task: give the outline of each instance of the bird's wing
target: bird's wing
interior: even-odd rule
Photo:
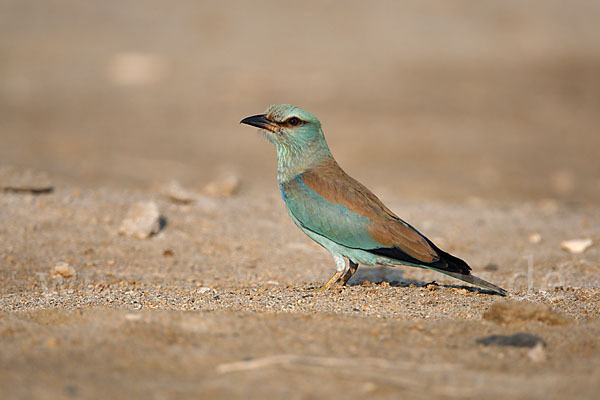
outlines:
[[[293,180],[282,185],[282,191],[288,207],[298,221],[306,228],[344,246],[379,253],[384,256],[420,264],[431,264],[439,261],[440,255],[434,245],[417,231],[394,214],[368,189],[343,171],[332,158],[300,174]]]

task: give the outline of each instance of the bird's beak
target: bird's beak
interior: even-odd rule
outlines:
[[[242,124],[245,124],[256,127],[264,129],[271,131],[276,131],[274,130],[279,126],[266,118],[266,114],[260,114],[245,118],[239,122]]]

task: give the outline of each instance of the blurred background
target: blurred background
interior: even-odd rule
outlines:
[[[202,185],[216,175],[233,172],[241,177],[244,191],[277,190],[275,151],[251,128],[237,124],[242,118],[263,111],[270,103],[292,103],[319,116],[334,155],[347,171],[384,197],[454,201],[481,199],[544,201],[554,199],[574,204],[597,205],[600,199],[600,2],[594,0],[484,1],[307,1],[284,3],[277,1],[173,1],[136,0],[104,1],[52,0],[36,1],[2,0],[0,10],[0,164],[29,167],[47,171],[62,180],[83,185],[146,185],[175,178],[189,187]]]

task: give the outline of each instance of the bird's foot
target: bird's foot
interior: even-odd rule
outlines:
[[[323,292],[331,289],[335,289],[341,291],[348,281],[353,275],[357,271],[358,265],[350,260],[348,268],[344,271],[345,270],[337,270],[333,276],[320,288],[311,288],[306,291],[313,292]]]
[[[343,280],[338,280],[330,284],[329,282],[328,282],[320,287],[315,287],[306,289],[307,292],[312,293],[318,293],[325,292],[329,290],[336,290],[340,291],[345,285],[342,281]]]
[[[327,289],[322,286],[320,287],[313,287],[305,289],[306,292],[311,293],[321,293],[327,290]]]
[[[344,270],[337,270],[333,276],[321,287],[319,288],[309,289],[310,291],[315,292],[321,292],[326,291],[337,284],[342,280],[344,274]]]
[[[324,287],[311,287],[304,290],[307,292],[310,293],[317,293],[325,291]]]

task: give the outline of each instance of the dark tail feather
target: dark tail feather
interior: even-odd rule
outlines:
[[[475,276],[471,274],[464,274],[453,272],[447,271],[431,266],[426,266],[426,268],[433,270],[474,285],[478,286],[482,288],[490,290],[500,295],[505,296],[507,295],[507,291],[493,284]]]
[[[431,243],[439,254],[440,260],[425,267],[455,278],[492,291],[506,297],[507,291],[493,284],[471,274],[471,268],[465,261],[446,252]]]
[[[431,263],[426,263],[410,256],[398,248],[394,247],[390,248],[381,248],[369,250],[372,253],[415,266],[420,266],[432,270],[492,291],[506,297],[507,291],[503,289],[471,274],[471,268],[465,261],[446,252],[440,249],[427,239],[425,238],[438,254],[439,259]]]

